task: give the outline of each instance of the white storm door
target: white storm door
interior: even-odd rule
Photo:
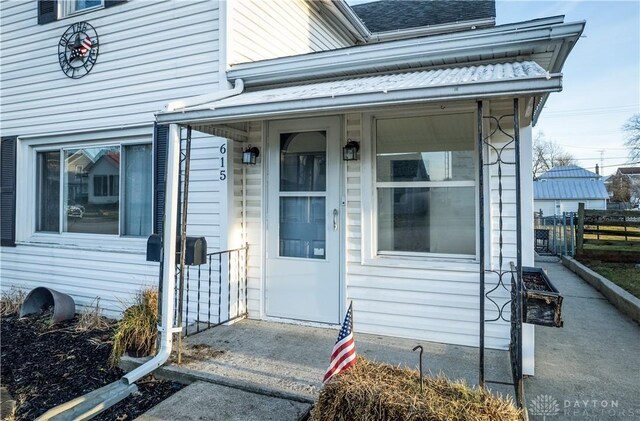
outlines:
[[[324,323],[339,323],[340,273],[340,184],[341,162],[339,139],[340,127],[340,117],[324,117],[285,121],[271,122],[269,126],[267,222],[266,316]]]

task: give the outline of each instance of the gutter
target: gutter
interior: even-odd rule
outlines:
[[[275,100],[270,102],[252,103],[225,106],[220,104],[210,104],[218,108],[203,108],[186,112],[162,113],[157,115],[158,124],[187,124],[206,123],[210,124],[239,122],[251,119],[259,119],[315,113],[332,113],[356,109],[369,109],[384,106],[452,100],[473,99],[525,95],[538,95],[562,90],[562,74],[551,74],[546,76],[539,76],[506,81],[488,81],[453,85],[432,86],[428,87],[371,92],[290,100]]]
[[[244,91],[244,83],[242,79],[236,79],[234,82],[234,87],[231,89],[222,91],[218,91],[208,94],[201,95],[171,102],[165,107],[167,112],[183,111],[186,109],[213,102],[233,96],[240,94]]]
[[[568,41],[575,43],[584,28],[584,22],[568,23],[558,23],[558,17],[549,19],[478,30],[403,40],[383,42],[313,53],[236,65],[226,73],[230,79],[242,78],[248,87],[273,85],[357,74],[377,73],[382,66],[397,69],[411,69],[434,66],[438,63],[454,61],[458,64],[470,61],[469,56],[504,55],[508,57],[529,56],[535,48],[548,49],[551,43],[559,46]],[[553,73],[558,73],[557,65],[555,69],[545,69]],[[557,57],[561,62],[567,58]],[[566,48],[563,53],[568,54]]]
[[[420,37],[425,36],[464,31],[473,30],[495,26],[495,17],[490,18],[473,20],[451,23],[405,29],[393,31],[379,32],[373,33],[369,42],[381,42]]]

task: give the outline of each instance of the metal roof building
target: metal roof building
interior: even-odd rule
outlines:
[[[606,209],[609,196],[601,176],[576,165],[556,166],[543,174],[533,183],[534,209],[542,211],[544,215],[559,214],[566,212],[575,212],[578,208],[578,203],[583,202],[588,209]]]

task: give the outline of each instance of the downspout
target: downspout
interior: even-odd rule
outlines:
[[[176,124],[170,124],[169,128],[167,174],[165,200],[165,222],[163,232],[164,255],[163,264],[162,319],[159,328],[161,336],[160,349],[156,356],[144,364],[128,373],[123,378],[127,383],[131,384],[162,366],[169,358],[172,348],[173,333],[182,331],[182,326],[173,327],[174,302],[175,296],[175,263],[173,258],[166,258],[166,256],[176,256],[176,239],[178,195],[178,179],[180,168],[181,140],[180,135],[180,126]],[[236,79],[232,89],[172,102],[167,105],[167,111],[171,112],[212,102],[240,94],[244,89],[243,79]]]
[[[167,104],[166,109],[167,112],[173,112],[195,107],[240,94],[244,91],[244,82],[241,78],[234,81],[234,88],[227,90],[215,92],[211,94],[207,94],[175,101]]]
[[[180,154],[181,142],[179,124],[170,124],[167,148],[167,175],[165,197],[165,214],[163,232],[163,262],[162,301],[161,322],[158,328],[161,337],[160,342],[160,350],[152,359],[122,377],[127,384],[131,384],[163,365],[169,358],[172,348],[173,333],[181,331],[181,327],[173,328],[175,285],[175,274],[176,270],[174,257],[176,253],[176,238],[178,195],[178,180],[180,165]]]
[[[180,332],[182,327],[174,327],[175,271],[176,238],[178,195],[178,186],[181,149],[180,126],[176,124],[170,124],[167,145],[167,175],[165,197],[165,214],[163,230],[163,252],[162,307],[161,322],[158,328],[160,335],[160,350],[153,358],[125,375],[117,381],[50,409],[38,418],[37,421],[56,420],[88,420],[124,399],[137,389],[134,383],[163,365],[168,360],[172,349],[173,333]],[[167,111],[174,111],[178,109],[200,105],[239,94],[244,90],[244,82],[238,78],[233,89],[174,102],[167,104]]]

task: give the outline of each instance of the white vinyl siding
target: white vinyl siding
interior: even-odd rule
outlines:
[[[346,166],[343,191],[346,195],[346,205],[344,242],[346,303],[353,300],[355,331],[471,346],[478,346],[479,278],[479,264],[471,259],[454,261],[450,259],[386,257],[382,263],[366,257],[366,237],[363,233],[368,219],[363,213],[363,202],[371,199],[372,193],[363,191],[362,165],[371,140],[363,137],[363,116],[359,112],[343,115],[344,127],[343,138],[361,142],[361,157],[359,161],[341,162]],[[262,159],[267,152],[263,147],[262,122],[249,123],[249,140],[241,145],[251,144],[260,148],[261,154],[258,165],[245,167],[246,192],[243,200],[242,183],[236,183],[234,203],[244,203],[246,237],[249,244],[249,300],[250,318],[265,317],[261,312],[264,280],[264,235],[268,235],[263,209],[264,179]],[[515,257],[515,171],[512,165],[504,165],[503,170],[503,207],[505,225],[503,263],[505,269]],[[498,226],[497,167],[490,167],[485,171],[487,205],[486,226],[487,260],[495,270],[498,262]],[[504,322],[486,324],[486,345],[491,348],[506,349],[509,341],[509,324]],[[508,292],[501,288],[491,295],[502,305],[508,298]],[[494,305],[486,301],[487,320],[498,316]],[[530,131],[522,130],[523,149],[530,147]],[[496,285],[496,276],[486,275],[487,292]],[[523,243],[525,263],[529,265],[530,246]],[[523,227],[532,225],[531,216],[523,215]],[[495,136],[491,143],[498,147],[505,140]],[[505,151],[505,158],[513,158],[513,148]],[[504,316],[508,320],[510,315],[507,307]],[[509,285],[510,277],[505,275],[504,281]]]
[[[33,141],[69,145],[95,141],[114,142],[133,133],[145,142],[152,142],[154,114],[174,100],[218,91],[219,2],[206,0],[129,1],[115,7],[90,11],[81,15],[98,31],[100,47],[97,63],[89,74],[77,80],[68,79],[59,67],[57,51],[59,38],[70,25],[80,19],[71,17],[42,25],[37,25],[37,5],[35,1],[1,1],[2,26],[1,73],[2,135],[19,135],[18,200],[29,200],[30,183],[35,180],[35,173],[30,173],[26,144]],[[2,290],[15,286],[27,290],[38,286],[47,286],[72,295],[78,305],[87,305],[97,297],[109,316],[117,316],[142,286],[158,284],[158,263],[146,262],[146,239],[117,238],[112,241],[103,241],[105,236],[87,235],[77,240],[60,241],[61,235],[32,237],[33,228],[28,211],[17,215],[18,246],[14,248],[2,247],[0,259]],[[221,191],[227,187],[219,179],[220,154],[218,148],[223,139],[194,132],[192,155],[188,234],[207,237],[209,251],[219,250],[223,243],[220,232],[221,220]],[[190,274],[192,289],[197,278],[192,267]],[[33,205],[18,207],[18,209],[36,209]]]
[[[37,1],[19,2],[3,1],[0,5],[2,15],[1,88],[3,135],[19,135],[79,130],[98,127],[119,126],[154,121],[153,113],[160,111],[169,101],[218,90],[218,2],[205,0],[184,1],[165,0],[161,1],[130,1],[116,7],[92,11],[82,15],[82,19],[92,24],[99,34],[99,55],[96,64],[89,74],[77,80],[68,79],[63,73],[58,62],[58,40],[68,26],[75,22],[71,17],[42,25],[37,24]]]
[[[272,0],[230,0],[228,4],[229,24],[229,39],[228,43],[229,65],[333,49],[349,46],[354,44],[346,34],[330,23],[322,6],[313,1],[297,0],[278,1]]]
[[[346,270],[347,300],[354,302],[354,321],[356,330],[367,333],[406,337],[415,339],[472,346],[478,346],[478,311],[479,265],[475,263],[451,262],[434,260],[426,257],[419,261],[414,258],[409,260],[385,258],[383,262],[370,263],[363,248],[362,231],[365,227],[361,224],[369,219],[362,212],[362,202],[372,194],[362,191],[362,160],[367,158],[362,155],[361,160],[348,162],[346,178],[347,199]],[[504,349],[508,343],[508,325],[504,323],[487,324],[486,335],[488,347]],[[362,125],[367,123],[360,114],[348,114],[346,120],[346,137],[368,143],[373,140],[363,138]],[[487,305],[487,318],[493,318],[498,314]],[[493,279],[487,277],[488,290]],[[431,261],[431,267],[419,267]],[[498,296],[506,296],[499,292]]]
[[[95,235],[70,236],[55,234],[32,234],[28,216],[18,219],[18,244],[16,248],[3,247],[0,256],[2,290],[14,287],[29,290],[37,286],[46,286],[72,295],[78,305],[89,305],[97,296],[108,316],[118,316],[137,291],[144,286],[158,286],[159,263],[146,262],[146,238],[134,239],[128,238],[105,240],[105,236]],[[221,192],[227,188],[225,182],[219,180],[221,159],[220,145],[229,141],[203,134],[194,131],[192,145],[187,233],[191,236],[205,236],[209,252],[220,250],[227,233],[221,234]],[[116,132],[112,131],[75,135],[69,139],[84,143],[92,137],[99,138],[129,134],[151,141],[152,127]],[[194,320],[197,308],[197,266],[189,269],[190,287],[190,320]],[[21,177],[23,185],[19,186],[18,205],[28,203],[33,193],[27,183],[36,177]],[[217,316],[217,290],[218,272],[216,263],[213,268],[212,275],[214,296],[212,302],[211,314]],[[24,160],[20,161],[19,174],[36,171]],[[201,295],[201,318],[208,302],[208,295]],[[21,155],[26,158],[30,146],[22,145]],[[208,272],[203,265],[201,274],[208,284]],[[44,142],[35,137],[31,142]],[[26,204],[20,208],[31,209],[30,205]]]
[[[263,141],[263,122],[254,121],[247,123],[248,138],[246,142],[234,142],[234,159],[236,163],[236,168],[234,172],[232,210],[233,214],[234,228],[231,233],[230,244],[234,247],[244,243],[248,244],[247,280],[248,286],[248,303],[249,317],[257,319],[262,317],[262,306],[263,264],[265,250],[263,246],[263,235],[266,227],[263,221],[263,185],[264,181],[262,173],[266,152]],[[248,145],[255,146],[261,151],[256,165],[241,165],[240,154]]]

